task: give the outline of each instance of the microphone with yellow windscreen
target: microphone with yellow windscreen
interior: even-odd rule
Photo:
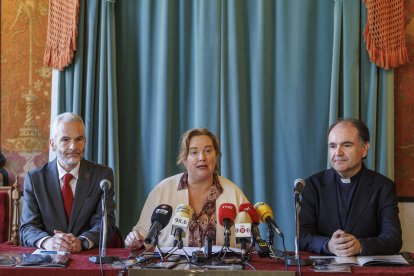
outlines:
[[[261,221],[265,223],[270,227],[274,227],[273,228],[277,233],[280,237],[284,237],[284,236],[281,230],[274,220],[273,214],[272,210],[269,205],[263,202],[257,202],[254,206],[259,216],[260,221]]]
[[[184,204],[180,204],[175,208],[175,213],[172,224],[171,233],[175,238],[173,246],[177,246],[180,249],[184,248],[183,247],[183,243],[182,238],[186,236],[186,233],[188,229],[188,226],[193,214],[193,208],[189,205]]]

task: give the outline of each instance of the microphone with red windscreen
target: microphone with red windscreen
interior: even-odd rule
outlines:
[[[244,211],[248,213],[251,219],[252,223],[252,236],[253,240],[252,243],[254,243],[256,239],[261,239],[260,233],[258,227],[259,223],[259,217],[257,212],[253,205],[250,203],[244,203],[239,206],[239,210],[237,211],[241,212]]]
[[[259,220],[259,216],[256,210],[252,204],[250,203],[244,203],[239,206],[239,212],[244,211],[248,213],[252,221],[252,223],[259,224],[260,218]]]
[[[224,226],[225,229],[224,234],[225,237],[224,242],[224,246],[229,247],[230,245],[230,237],[231,233],[230,229],[234,222],[237,212],[236,207],[234,204],[230,203],[224,203],[222,204],[221,204],[218,210],[218,218],[220,225]]]

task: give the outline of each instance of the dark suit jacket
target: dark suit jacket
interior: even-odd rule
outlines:
[[[391,180],[380,174],[371,170],[364,168],[361,177],[354,194],[348,217],[347,223],[343,230],[355,236],[361,242],[362,248],[361,255],[397,254],[402,246],[402,234],[400,222],[398,215],[399,212],[395,184]],[[302,205],[299,217],[300,225],[300,233],[299,244],[300,250],[308,251],[318,253],[323,253],[322,248],[326,241],[330,239],[332,235],[336,230],[341,229],[338,207],[337,188],[335,177],[335,172],[332,168],[318,173],[308,178],[302,194]]]
[[[34,246],[37,241],[44,237],[54,235],[53,230],[59,230],[66,233],[71,233],[77,236],[84,236],[91,240],[96,247],[99,243],[99,238],[101,226],[101,220],[102,208],[101,199],[103,192],[100,188],[100,180],[107,179],[113,183],[113,171],[108,167],[85,160],[81,161],[78,180],[69,224],[67,222],[61,193],[60,184],[57,167],[57,158],[41,167],[30,172],[25,176],[24,187],[23,207],[21,217],[20,236],[22,244],[28,246]],[[113,185],[111,185],[106,198],[108,230],[107,237],[110,238],[114,232],[115,222],[115,216],[114,212],[115,206]]]

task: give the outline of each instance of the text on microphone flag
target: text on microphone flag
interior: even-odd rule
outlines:
[[[189,218],[183,217],[174,217],[174,221],[173,224],[177,226],[181,226],[186,228],[188,226],[189,222]]]

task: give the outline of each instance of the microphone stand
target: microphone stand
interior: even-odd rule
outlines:
[[[162,262],[164,262],[163,251],[162,253],[160,246],[159,248],[158,240],[158,236],[160,232],[160,231],[157,226],[157,230],[155,235],[154,238],[153,246],[155,246],[155,247],[159,252],[160,258]]]
[[[241,259],[243,264],[246,260],[247,262],[248,257],[247,254],[246,241],[243,240],[241,243]],[[243,268],[244,270],[244,267]]]
[[[274,235],[274,231],[273,227],[269,222],[268,225],[268,247],[272,256],[273,255],[274,258],[276,262],[277,261],[277,257],[273,247]]]
[[[183,249],[183,244],[182,235],[181,237],[183,230],[180,228],[176,228],[174,232],[174,236],[177,238],[174,242],[174,246],[175,246],[179,249]]]
[[[295,254],[294,258],[290,258],[285,261],[287,261],[287,265],[292,266],[305,266],[311,264],[311,261],[308,259],[301,259],[298,247],[300,231],[299,215],[301,206],[301,201],[299,197],[300,193],[295,193],[295,220],[296,224],[295,245]]]
[[[152,243],[148,242],[145,243],[150,244],[150,246],[145,249],[139,256],[141,256],[145,254],[147,252],[152,248],[154,247],[158,250],[160,258],[162,262],[164,261],[164,257],[163,254],[164,254],[161,250],[161,249],[158,244],[158,236],[160,232],[159,228],[157,226],[157,229]]]
[[[273,247],[274,235],[274,231],[273,227],[269,224],[268,225],[268,244],[271,249]]]
[[[241,244],[240,248],[241,250],[240,254],[240,258],[242,270],[245,270],[246,268],[246,264],[248,260],[246,259],[248,259],[246,253],[246,242],[245,240],[241,240]]]
[[[103,194],[101,199],[102,211],[101,230],[100,234],[99,249],[99,256],[93,256],[89,257],[89,261],[90,261],[96,264],[104,264],[111,263],[115,261],[120,259],[117,257],[106,256],[106,250],[107,228],[107,220],[106,199],[106,189],[103,189]]]
[[[181,250],[183,251],[188,262],[190,262],[190,258],[188,254],[184,248],[183,243],[182,237],[181,235],[183,231],[181,228],[177,228],[174,232],[174,236],[178,239],[174,241],[173,248],[176,248],[173,250],[165,256],[167,258],[173,254],[176,250]],[[178,234],[177,232],[178,230]]]
[[[228,229],[226,229],[224,233],[225,237],[224,242],[224,247],[228,249],[230,245],[230,230]]]

